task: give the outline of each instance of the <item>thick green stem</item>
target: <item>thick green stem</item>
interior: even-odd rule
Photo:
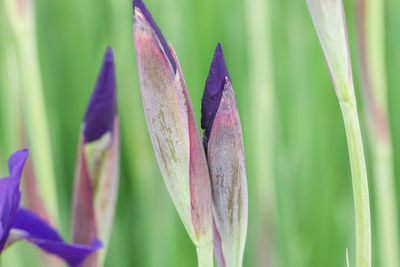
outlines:
[[[198,267],[213,267],[214,263],[213,256],[213,246],[211,243],[209,246],[205,246],[199,247],[201,246],[196,247],[197,256],[198,260]]]
[[[353,97],[346,101],[341,101],[340,104],[342,111],[346,132],[349,153],[351,168],[353,188],[355,217],[356,243],[356,267],[371,267],[371,234],[370,211],[368,184],[364,152],[356,104],[355,98]]]

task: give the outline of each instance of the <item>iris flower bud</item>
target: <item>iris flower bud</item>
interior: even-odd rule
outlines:
[[[139,81],[143,105],[149,131],[158,163],[167,188],[182,221],[190,237],[197,248],[200,266],[204,260],[208,262],[205,266],[212,266],[212,222],[211,191],[208,167],[204,150],[192,106],[180,66],[172,46],[167,44],[154,20],[142,1],[138,0],[133,2],[134,12],[134,27],[133,31]]]
[[[219,267],[237,267],[242,265],[247,230],[248,216],[248,199],[246,175],[245,158],[241,126],[235,96],[225,62],[221,45],[218,44],[212,61],[202,100],[202,127],[204,131],[204,143],[207,148],[212,191],[214,222],[214,250]]]
[[[73,241],[82,244],[87,244],[95,238],[100,238],[106,247],[111,231],[118,191],[119,175],[119,129],[118,118],[116,112],[116,93],[115,74],[112,48],[107,48],[104,59],[103,65],[85,115],[81,133],[75,177],[74,195],[73,204]],[[97,261],[101,267],[105,254],[105,249],[102,253],[99,262],[94,255],[85,262],[85,266],[96,266]]]

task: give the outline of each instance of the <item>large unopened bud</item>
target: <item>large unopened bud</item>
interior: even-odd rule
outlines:
[[[143,105],[149,131],[158,163],[167,188],[183,223],[190,237],[198,249],[198,250],[209,246],[212,254],[212,217],[210,181],[206,158],[190,100],[179,63],[172,47],[168,46],[159,29],[152,18],[149,12],[142,2],[138,0],[133,2],[134,10],[134,36],[138,74]]]
[[[242,266],[242,262],[246,238],[248,217],[248,199],[244,150],[241,126],[235,96],[226,66],[221,45],[218,43],[211,66],[202,101],[202,127],[204,131],[204,142],[208,152],[208,162],[210,173],[212,189],[214,220],[214,250],[219,267],[227,266],[232,267]]]

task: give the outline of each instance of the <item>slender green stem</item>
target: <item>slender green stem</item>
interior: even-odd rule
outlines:
[[[340,104],[343,116],[346,132],[352,175],[354,200],[356,239],[356,267],[371,267],[371,234],[370,211],[368,184],[364,152],[356,104],[355,98],[353,97],[346,101],[341,101]]]
[[[375,141],[374,154],[374,180],[377,208],[376,212],[378,232],[378,239],[380,260],[381,266],[394,267],[399,266],[399,250],[397,221],[398,222],[396,205],[393,166],[393,153],[391,143],[383,140]]]
[[[367,119],[369,123],[370,139],[373,154],[374,190],[377,208],[376,211],[378,246],[379,250],[380,266],[395,267],[400,266],[399,251],[398,213],[396,206],[396,195],[394,183],[393,147],[390,133],[387,102],[387,92],[384,47],[384,1],[378,0],[359,0],[358,13],[358,42],[360,54],[364,92],[367,110]]]
[[[28,133],[35,173],[38,180],[39,188],[48,212],[49,212],[51,220],[54,224],[58,225],[58,206],[57,195],[53,165],[53,159],[51,151],[50,136],[48,126],[48,122],[46,113],[39,69],[40,67],[38,62],[36,46],[36,38],[32,36],[18,36],[18,44],[20,67],[20,73],[24,74],[22,78],[23,86],[23,97],[25,122]]]
[[[197,256],[198,260],[198,267],[213,267],[214,263],[213,256],[213,246],[211,243],[209,246],[205,246],[199,247],[201,246],[196,247]]]

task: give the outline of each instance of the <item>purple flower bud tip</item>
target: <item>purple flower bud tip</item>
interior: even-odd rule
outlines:
[[[208,76],[206,82],[205,88],[202,99],[201,112],[202,115],[201,120],[201,126],[204,131],[204,142],[207,143],[210,135],[212,126],[220,103],[225,82],[226,77],[230,79],[228,71],[226,65],[224,57],[222,48],[220,43],[218,43],[213,57]]]
[[[175,74],[177,69],[176,64],[176,63],[169,47],[164,37],[163,36],[161,31],[155,22],[151,15],[151,14],[142,1],[143,0],[133,0],[133,8],[134,12],[136,12],[135,8],[138,8],[151,26],[153,30],[157,36],[161,44],[163,49],[171,64]]]
[[[107,132],[113,132],[114,117],[116,113],[116,95],[115,72],[112,48],[108,47],[105,54],[102,67],[93,93],[91,97],[90,102],[85,115],[84,122],[84,142],[88,143],[98,139]]]

